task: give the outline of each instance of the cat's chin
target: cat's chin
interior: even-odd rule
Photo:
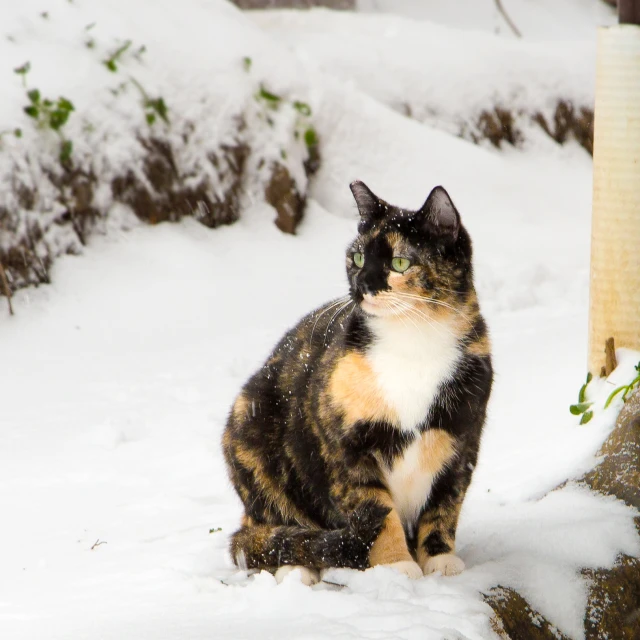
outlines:
[[[389,308],[380,304],[370,302],[365,299],[360,302],[360,308],[368,315],[381,318],[387,318],[396,315],[396,312]]]

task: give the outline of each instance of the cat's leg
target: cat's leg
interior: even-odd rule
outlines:
[[[449,576],[461,573],[465,567],[464,563],[455,553],[455,538],[459,514],[464,496],[470,480],[469,474],[464,473],[459,464],[441,474],[434,484],[427,504],[418,521],[418,529],[416,555],[419,564],[425,575],[436,572]]]
[[[423,574],[421,569],[412,556],[408,548],[405,534],[399,514],[395,508],[391,497],[386,491],[376,490],[373,494],[369,493],[362,496],[369,501],[374,497],[377,503],[389,510],[386,516],[381,530],[369,552],[369,567],[387,566],[413,579],[421,578]]]
[[[369,555],[369,563],[371,567],[382,565],[389,567],[413,579],[417,579],[423,577],[423,571],[413,558],[407,546],[405,533],[399,516],[396,510],[392,509],[386,518],[381,532],[371,548]]]
[[[312,586],[320,581],[320,575],[317,570],[298,565],[285,565],[278,568],[275,572],[274,577],[279,585],[288,574],[296,570],[300,572],[300,581],[307,586]]]

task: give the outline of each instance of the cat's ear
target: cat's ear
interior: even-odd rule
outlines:
[[[358,208],[361,218],[366,219],[375,219],[383,217],[384,213],[384,208],[380,200],[367,186],[364,182],[358,180],[351,182],[350,187]]]
[[[454,243],[457,239],[460,228],[460,216],[447,191],[442,186],[438,186],[433,189],[419,212],[428,228],[430,232]]]

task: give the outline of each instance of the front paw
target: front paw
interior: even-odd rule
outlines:
[[[397,571],[407,576],[411,579],[418,579],[423,577],[423,573],[420,567],[417,563],[412,560],[408,560],[404,561],[400,561],[386,564],[382,565],[388,567]]]
[[[460,558],[453,554],[440,554],[427,559],[423,566],[424,576],[435,572],[439,572],[445,576],[452,576],[460,573],[465,569],[465,564]]]

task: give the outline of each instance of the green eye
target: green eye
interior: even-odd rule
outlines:
[[[391,265],[394,270],[400,273],[404,272],[412,265],[409,259],[398,257],[394,257],[392,261]]]
[[[364,264],[364,257],[362,253],[357,252],[353,254],[353,260],[355,264],[358,268],[362,268]]]

